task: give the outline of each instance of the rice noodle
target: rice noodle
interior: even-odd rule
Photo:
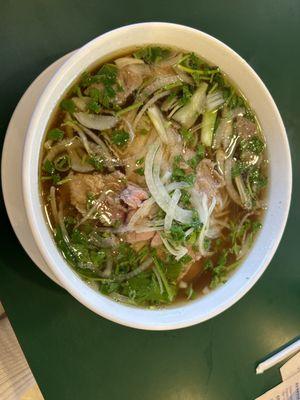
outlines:
[[[155,94],[141,109],[137,115],[133,123],[133,129],[135,129],[144,113],[148,110],[148,108],[161,98],[162,98],[170,94],[170,91],[168,90],[163,92]]]
[[[234,202],[240,206],[242,206],[241,200],[238,194],[233,185],[232,180],[232,157],[228,157],[225,161],[224,168],[225,168],[224,172],[224,176],[227,190],[230,197]]]
[[[69,237],[64,223],[63,206],[62,200],[59,204],[58,219],[59,227],[60,227],[63,238],[63,239],[66,243],[70,243]]]
[[[122,120],[125,124],[129,132],[130,138],[130,143],[132,143],[135,137],[135,135],[133,127],[129,121],[125,118],[123,116]]]
[[[148,258],[138,267],[130,272],[126,274],[120,275],[116,277],[116,281],[121,282],[132,278],[138,275],[143,272],[148,268],[150,267],[150,266],[153,262],[152,258]]]
[[[50,202],[52,214],[54,218],[55,223],[57,224],[58,222],[58,215],[56,199],[56,194],[55,196],[56,188],[53,186],[51,186],[50,191]]]
[[[170,202],[168,211],[167,211],[164,222],[164,227],[165,231],[169,231],[171,228],[175,213],[175,208],[177,205],[180,199],[181,195],[181,193],[179,189],[175,189],[175,190]]]

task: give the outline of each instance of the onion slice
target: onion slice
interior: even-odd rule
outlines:
[[[100,115],[84,113],[85,112],[77,112],[79,113],[74,113],[75,118],[79,121],[78,122],[85,126],[86,128],[98,130],[103,130],[110,129],[116,126],[117,122],[118,122],[118,118],[114,116]]]
[[[179,189],[176,189],[171,199],[168,211],[166,214],[164,223],[164,227],[165,231],[169,231],[171,228],[175,213],[175,208],[177,205],[180,199],[181,195],[181,193]]]

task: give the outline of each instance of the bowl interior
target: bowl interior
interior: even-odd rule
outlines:
[[[232,50],[221,42],[202,32],[183,26],[164,23],[143,23],[120,28],[98,37],[77,51],[58,71],[52,79],[38,102],[29,127],[24,151],[23,170],[23,187],[24,199],[28,217],[35,240],[46,262],[66,289],[75,297],[93,311],[109,319],[125,325],[143,329],[153,329],[157,330],[174,329],[195,324],[208,319],[228,308],[248,291],[262,274],[274,254],[282,235],[288,214],[291,192],[291,165],[289,147],[284,127],[280,115],[272,98],[261,80],[246,62]],[[243,263],[225,284],[203,297],[188,303],[159,310],[149,310],[132,307],[115,302],[91,289],[68,266],[58,251],[46,225],[39,195],[38,175],[39,153],[44,133],[50,116],[61,96],[76,78],[98,60],[105,58],[110,54],[132,47],[155,43],[179,48],[199,54],[211,63],[219,66],[241,90],[256,113],[266,138],[269,162],[269,184],[268,205],[262,229],[258,236],[252,249]]]

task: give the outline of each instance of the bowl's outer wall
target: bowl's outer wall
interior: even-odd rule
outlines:
[[[190,325],[206,320],[228,308],[248,291],[264,271],[278,246],[287,218],[291,192],[291,166],[289,149],[284,127],[277,109],[270,95],[262,82],[248,64],[229,48],[215,39],[199,31],[178,25],[159,23],[133,25],[118,29],[99,37],[82,48],[63,65],[50,82],[39,102],[30,124],[24,153],[23,176],[23,187],[25,203],[33,234],[43,256],[59,280],[72,295],[95,312],[119,323],[143,329],[173,329]],[[114,302],[96,293],[83,283],[66,264],[57,250],[46,226],[39,199],[37,175],[39,149],[42,138],[41,134],[45,129],[50,113],[65,90],[78,75],[96,60],[115,50],[151,43],[174,44],[178,47],[201,54],[212,63],[220,66],[241,89],[256,112],[267,140],[270,169],[269,202],[263,227],[247,259],[226,284],[208,295],[184,306],[154,311],[131,308]]]

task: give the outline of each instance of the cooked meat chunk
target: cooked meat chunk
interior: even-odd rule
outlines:
[[[215,170],[214,165],[212,161],[208,159],[203,159],[199,164],[197,168],[196,179],[195,187],[197,191],[204,192],[208,197],[210,199],[215,196],[220,188],[224,186],[224,181],[222,176]]]
[[[152,231],[150,232],[130,232],[126,234],[126,241],[130,243],[134,243],[144,241],[150,240],[154,235],[156,233]]]
[[[151,241],[151,247],[157,247],[161,245],[162,243],[162,241],[159,233],[157,231]]]
[[[129,184],[126,189],[123,190],[120,196],[121,200],[123,200],[130,208],[135,209],[139,208],[141,206],[142,202],[148,198],[148,195],[146,191],[137,186],[135,186],[131,184]]]
[[[135,64],[131,65],[128,65],[120,69],[118,76],[118,79],[123,90],[118,92],[116,96],[116,104],[123,104],[132,93],[142,85],[144,78],[150,74],[150,70],[149,67],[143,64]]]
[[[92,194],[95,196],[99,196],[101,192],[105,189],[109,189],[118,195],[125,185],[124,180],[124,175],[119,172],[114,172],[108,175],[96,174],[85,174],[79,173],[73,175],[71,180],[68,184],[69,189],[70,193],[70,202],[80,213],[84,214],[87,210],[87,195]]]
[[[253,122],[246,118],[241,116],[238,116],[236,120],[236,126],[237,134],[242,137],[246,139],[252,136],[256,133],[257,129],[257,125]]]

